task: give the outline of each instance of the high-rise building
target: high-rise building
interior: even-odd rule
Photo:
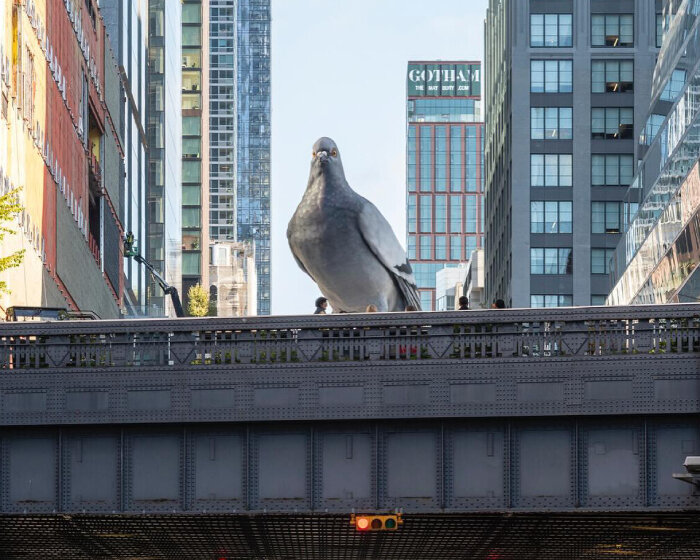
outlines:
[[[603,303],[610,289],[607,260],[617,244],[626,219],[635,208],[625,196],[635,170],[635,138],[643,131],[650,98],[652,71],[658,51],[657,15],[661,14],[661,1],[595,0],[588,2],[534,0],[490,0],[485,27],[486,119],[485,169],[486,203],[486,287],[488,300],[500,298],[513,307],[583,305]]]
[[[263,315],[270,313],[270,43],[270,0],[240,0],[236,3],[225,0],[210,0],[210,234],[212,241],[254,241],[257,275],[257,312]]]
[[[181,97],[182,72],[181,65],[182,3],[168,0],[149,0],[147,94],[147,111],[146,115],[148,148],[146,258],[161,274],[168,284],[182,290],[182,231],[181,227],[182,209],[182,124],[181,109],[185,99]],[[173,315],[172,304],[153,278],[149,278],[147,298],[149,315]]]
[[[23,209],[15,223],[8,225],[17,232],[2,239],[2,256],[24,249],[24,258],[20,267],[6,270],[0,278],[12,292],[0,295],[0,305],[4,308],[13,305],[64,307],[75,310],[92,311],[103,318],[115,318],[119,316],[123,288],[121,172],[123,168],[121,125],[120,78],[117,64],[107,43],[105,28],[95,0],[77,2],[3,2],[0,6],[0,196],[19,188],[18,197]]]
[[[477,62],[410,61],[407,67],[407,252],[413,268],[423,310],[436,310],[436,272],[442,268],[454,266],[469,259],[472,251],[483,245],[483,204],[482,200],[483,124],[481,120],[481,64]]]
[[[255,255],[255,246],[253,242],[239,242],[223,241],[211,243],[210,248],[210,266],[209,275],[211,284],[210,295],[210,306],[218,317],[229,317],[257,315],[257,289]]]
[[[639,140],[638,151],[640,161],[627,197],[631,204],[641,200],[637,214],[633,217],[614,254],[605,264],[612,268],[613,288],[607,302],[613,305],[674,303],[700,301],[700,183],[700,106],[698,102],[698,82],[700,78],[700,16],[696,8],[690,3],[666,0],[662,13],[657,14],[657,38],[663,33],[662,46],[654,72],[651,103]]]
[[[209,0],[184,0],[182,7],[182,252],[182,268],[183,306],[187,309],[188,291],[191,286],[198,284],[209,290],[209,230],[208,226],[209,216],[208,208],[209,204],[209,85],[208,66]]]
[[[122,181],[120,204],[120,214],[123,218],[124,231],[133,233],[136,239],[142,243],[146,241],[146,163],[147,145],[145,129],[146,99],[146,58],[148,33],[147,26],[147,2],[124,2],[120,0],[100,0],[100,10],[119,69],[121,79],[120,96],[122,104],[119,135],[124,155],[124,168],[120,170],[119,177]],[[144,266],[132,259],[126,258],[124,262],[124,291],[123,308],[130,317],[146,314],[146,291],[147,273]]]

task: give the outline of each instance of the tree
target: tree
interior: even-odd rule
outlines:
[[[16,231],[2,224],[12,221],[14,217],[22,211],[22,207],[19,202],[18,193],[20,189],[15,189],[0,197],[0,240],[1,242],[7,233],[12,234]],[[7,256],[0,256],[0,273],[11,268],[17,267],[21,264],[26,250],[22,249]],[[0,281],[0,293],[6,292],[10,293],[5,281]]]
[[[187,311],[190,316],[199,317],[203,317],[207,315],[209,310],[209,293],[199,283],[190,287],[187,294],[188,298],[187,307]]]

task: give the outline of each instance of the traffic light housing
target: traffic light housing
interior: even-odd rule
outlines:
[[[396,531],[403,523],[401,514],[375,515],[368,515],[352,514],[350,520],[350,524],[354,526],[358,532],[386,531]]]

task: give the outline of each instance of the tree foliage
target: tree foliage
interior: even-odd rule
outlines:
[[[4,222],[11,222],[18,213],[22,212],[22,207],[19,202],[18,193],[20,189],[15,189],[0,197],[0,241],[2,241],[6,234],[12,234],[16,231],[6,226]],[[19,266],[23,259],[25,250],[23,249],[6,256],[0,255],[0,272]],[[10,292],[5,282],[0,281],[0,293],[6,292]]]
[[[209,309],[209,293],[199,283],[190,287],[187,294],[188,298],[187,311],[190,316],[201,317],[207,316]]]

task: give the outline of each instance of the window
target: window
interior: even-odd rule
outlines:
[[[662,46],[663,34],[664,30],[663,21],[663,13],[656,13],[656,28],[655,45],[658,49]]]
[[[531,186],[535,187],[539,187],[562,186],[560,187],[572,186],[572,154],[531,154]]]
[[[432,310],[432,293],[429,291],[419,291],[421,302],[421,310],[426,311]]]
[[[413,126],[409,126],[408,132],[407,149],[407,176],[408,190],[412,192],[416,190],[416,128]]]
[[[466,218],[466,222],[465,233],[476,233],[477,229],[476,197],[477,196],[466,196],[465,204]]]
[[[198,185],[183,185],[182,190],[182,205],[186,206],[189,205],[201,205],[201,187]]]
[[[592,170],[591,173],[593,186],[629,186],[633,179],[634,167],[632,155],[602,154],[592,154],[591,159]]]
[[[531,201],[531,233],[572,233],[572,201]]]
[[[190,3],[186,3],[182,5],[182,23],[201,23],[201,4],[198,3],[194,4]]]
[[[413,260],[416,259],[416,236],[412,235],[411,235],[409,236],[408,237],[408,255],[407,255],[409,260]]]
[[[461,236],[450,236],[450,259],[460,261],[462,260],[461,251]]]
[[[591,232],[595,234],[597,233],[614,234],[620,233],[623,221],[622,211],[623,209],[623,203],[618,201],[595,201],[591,203]]]
[[[420,191],[431,191],[431,126],[420,126]]]
[[[461,206],[462,198],[460,195],[450,195],[450,233],[462,233],[462,204]]]
[[[593,60],[591,64],[591,81],[593,93],[602,93],[609,92],[618,93],[634,91],[634,64],[632,60]]]
[[[201,227],[200,218],[200,208],[190,208],[186,207],[182,209],[182,228],[197,228]]]
[[[183,137],[182,142],[182,154],[183,158],[199,158],[201,149],[201,138],[187,138]]]
[[[591,274],[608,274],[610,271],[610,261],[615,250],[608,248],[591,248]]]
[[[447,257],[446,252],[446,237],[441,235],[435,237],[435,260],[446,260]]]
[[[432,243],[431,245],[432,238],[429,236],[425,236],[421,235],[420,238],[420,260],[432,260]],[[417,285],[423,285],[422,283]]]
[[[200,275],[200,252],[192,253],[182,252],[182,275]]]
[[[197,183],[201,182],[201,161],[191,161],[187,160],[182,162],[182,183]]]
[[[465,164],[465,190],[468,192],[477,192],[477,156],[476,127],[471,126],[465,129],[465,155],[466,159]]]
[[[665,116],[660,114],[650,114],[647,120],[644,130],[641,135],[639,140],[640,144],[650,145],[658,132],[665,119]]]
[[[611,139],[628,139],[633,137],[633,108],[605,107],[607,108],[592,108],[591,117],[591,130],[592,138]]]
[[[666,101],[675,101],[680,94],[685,84],[686,76],[686,70],[674,70],[664,88],[660,96],[660,99]]]
[[[596,295],[592,294],[591,297],[591,305],[597,306],[601,306],[606,304],[607,295],[599,294]]]
[[[188,26],[182,28],[182,46],[201,46],[201,27],[197,26]]]
[[[194,49],[182,48],[182,69],[201,69],[201,49]]]
[[[432,231],[431,227],[432,221],[432,199],[430,195],[420,195],[420,232],[426,233]]]
[[[183,117],[182,122],[182,135],[201,135],[201,117],[197,116],[191,117]]]
[[[477,236],[465,236],[465,259],[471,259],[471,255],[473,251],[477,249]]]
[[[530,19],[530,46],[535,47],[572,47],[572,14],[531,14]]]
[[[462,164],[461,127],[452,125],[450,133],[450,190],[453,192],[458,192],[462,190],[462,184],[461,180],[462,174]]]
[[[435,190],[439,192],[443,192],[446,190],[447,168],[446,137],[446,130],[444,126],[436,126],[435,131]]]
[[[572,60],[531,60],[531,92],[536,93],[563,93],[572,92]]]
[[[591,17],[591,36],[592,46],[597,47],[632,47],[634,43],[634,33],[633,14],[593,14]]]
[[[531,107],[531,139],[542,139],[546,140],[565,139],[572,139],[572,108],[568,107]]]
[[[435,198],[435,217],[434,232],[439,233],[446,233],[447,217],[447,210],[446,195],[436,195]]]
[[[408,208],[407,212],[408,230],[411,234],[416,232],[416,195],[408,195]]]
[[[571,274],[573,269],[572,260],[572,248],[531,248],[531,274],[536,275],[556,275]]]
[[[573,299],[572,295],[554,294],[556,295],[531,295],[531,308],[544,308],[572,306],[573,304]]]

